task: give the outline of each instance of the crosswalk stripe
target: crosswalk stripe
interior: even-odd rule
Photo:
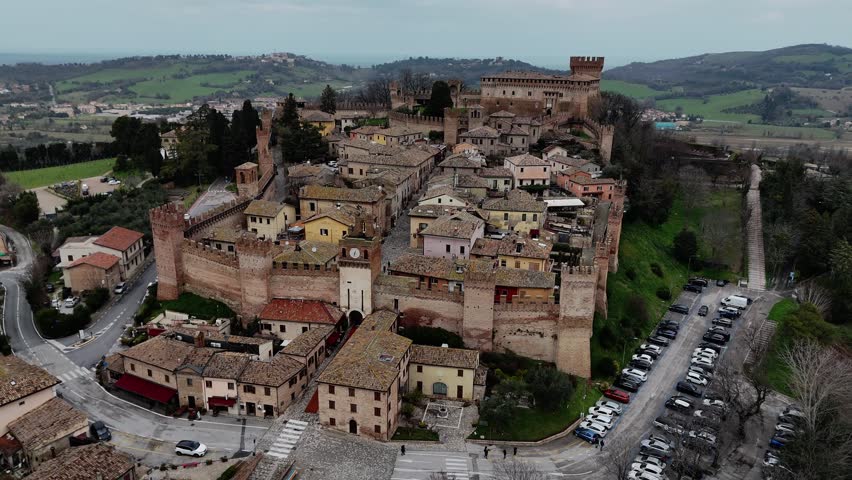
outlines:
[[[308,424],[308,422],[297,420],[288,420],[287,423],[289,423],[303,426],[307,426]]]
[[[281,454],[276,452],[270,451],[266,453],[271,456],[276,457],[283,459],[286,459],[288,456],[288,454]]]

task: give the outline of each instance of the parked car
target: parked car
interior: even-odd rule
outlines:
[[[669,307],[669,311],[686,315],[689,313],[689,308],[687,305],[681,304],[674,304]]]
[[[109,441],[112,437],[111,432],[107,426],[105,425],[103,421],[94,421],[90,426],[90,435],[91,437],[100,441]]]
[[[603,415],[607,416],[612,417],[619,415],[621,410],[619,406],[618,410],[603,406],[599,406],[595,406],[589,407],[588,411],[589,415]]]
[[[721,420],[720,416],[713,411],[706,409],[698,409],[693,412],[693,416],[699,419],[703,419],[710,420],[717,423]]]
[[[735,308],[729,307],[720,307],[718,310],[719,315],[724,318],[737,319],[741,315],[740,311]]]
[[[708,280],[704,278],[700,277],[693,277],[689,279],[688,283],[693,285],[697,285],[703,287],[707,287],[709,284]]]
[[[657,335],[653,335],[648,337],[648,342],[655,345],[662,346],[667,346],[671,343],[665,338]]]
[[[689,413],[693,408],[693,404],[681,396],[674,396],[665,402],[665,407],[681,413]]]
[[[663,468],[655,464],[644,462],[635,462],[631,464],[631,471],[647,472],[655,475],[659,477],[663,476]]]
[[[665,460],[671,455],[672,450],[672,446],[663,438],[652,435],[647,439],[643,440],[640,444],[640,452],[660,457]]]
[[[614,385],[627,391],[633,393],[637,392],[641,383],[628,379],[621,376],[615,381]]]
[[[587,429],[597,434],[601,438],[605,437],[607,433],[607,429],[605,426],[598,423],[586,420],[579,424],[579,428]]]
[[[650,370],[653,364],[647,360],[641,359],[634,359],[629,362],[628,366],[631,367],[646,370]]]
[[[696,431],[689,431],[689,437],[691,438],[698,439],[702,440],[708,444],[715,445],[717,440],[715,435],[710,432],[703,430]]]
[[[716,399],[709,398],[705,398],[702,400],[702,404],[706,406],[717,407],[717,408],[726,409],[727,407],[726,403],[720,400]]]
[[[778,417],[778,421],[781,423],[790,424],[798,426],[803,422],[803,417],[781,413]]]
[[[703,287],[696,285],[691,284],[687,284],[683,286],[683,290],[695,293],[702,293],[703,289]]]
[[[779,449],[784,447],[788,440],[784,438],[778,436],[774,436],[770,441],[769,443],[769,447],[772,448]]]
[[[616,402],[601,399],[595,403],[595,407],[605,408],[611,411],[615,412],[616,415],[622,415],[623,410],[620,404]]]
[[[728,283],[728,281],[723,279],[720,279],[716,280],[716,286],[723,287],[727,285]]]
[[[670,329],[671,330],[679,331],[680,327],[680,323],[672,320],[665,320],[663,321],[662,321],[658,324],[658,328]]]
[[[726,342],[730,340],[730,331],[724,327],[714,325],[708,328],[707,332],[720,335],[725,338]]]
[[[637,455],[633,460],[634,463],[644,463],[653,464],[659,467],[665,471],[667,464],[659,458],[654,456],[646,455]]]
[[[122,294],[125,292],[126,288],[126,284],[125,282],[121,282],[115,286],[114,291],[115,294]]]
[[[698,347],[693,350],[693,354],[701,354],[709,356],[713,358],[719,357],[718,356],[718,352],[717,352],[713,349]]]
[[[657,359],[659,355],[657,352],[650,350],[645,350],[641,348],[638,348],[634,350],[634,354],[642,356],[643,355],[647,356],[653,360]]]
[[[772,467],[777,466],[781,464],[780,458],[769,450],[765,450],[763,465],[768,467]]]
[[[121,184],[121,181],[116,179],[112,179],[108,181],[108,185],[116,186]]]
[[[703,342],[699,344],[697,348],[708,349],[715,351],[717,353],[721,353],[723,347],[719,345],[713,343],[707,342]]]
[[[207,446],[199,442],[190,440],[183,440],[178,442],[175,448],[175,452],[178,456],[185,455],[200,457],[204,456],[207,452]]]
[[[686,375],[685,380],[696,385],[705,386],[709,383],[708,379],[701,375],[693,371],[689,371]]]
[[[625,374],[635,376],[641,379],[642,382],[645,382],[647,379],[647,373],[639,369],[633,368],[627,368],[622,370],[622,374]]]
[[[677,331],[668,329],[659,328],[655,331],[657,335],[672,340],[676,339],[677,333]]]
[[[641,360],[647,362],[650,364],[654,364],[654,358],[647,354],[642,353],[644,354],[634,354],[631,358],[632,361]]]
[[[584,420],[600,424],[608,429],[612,428],[614,422],[614,418],[612,416],[597,414],[593,415],[587,415]]]
[[[738,309],[746,309],[749,303],[748,298],[742,296],[736,295],[730,295],[730,296],[723,298],[720,303],[724,306],[729,307],[734,307]]]
[[[697,353],[693,353],[691,357],[694,360],[703,360],[710,363],[711,365],[715,362],[716,358],[714,356],[707,354],[703,352],[699,352]]]
[[[786,423],[778,423],[775,427],[775,432],[783,432],[793,434],[797,433],[797,428],[795,425]]]
[[[106,177],[101,177],[100,179],[100,183],[106,183],[110,180]]]
[[[708,332],[703,335],[702,339],[707,342],[709,342],[718,345],[725,345],[728,340],[723,336],[712,332]]]
[[[709,313],[709,309],[707,305],[702,305],[699,309],[698,311],[698,315],[701,316],[705,316]]]
[[[662,349],[660,346],[652,344],[651,344],[644,343],[639,346],[640,349],[645,350],[649,350],[654,352],[658,355],[662,353]]]
[[[691,365],[688,367],[688,371],[692,371],[696,372],[709,379],[713,377],[713,374],[711,370],[698,365],[689,364]]]
[[[649,472],[630,470],[627,475],[628,480],[663,480],[662,476],[655,475]]]
[[[600,437],[598,434],[588,429],[578,427],[574,431],[574,435],[583,440],[591,444],[597,443]]]
[[[712,369],[713,368],[713,364],[712,360],[705,358],[698,357],[698,358],[693,357],[691,360],[691,364],[698,365],[705,368]]]
[[[684,381],[679,381],[676,385],[676,390],[679,392],[696,397],[700,398],[703,394],[703,390],[692,384]]]
[[[80,302],[80,298],[78,297],[69,297],[65,299],[64,303],[64,307],[67,308],[73,308]]]
[[[731,319],[725,318],[715,318],[712,320],[712,324],[716,326],[720,326],[729,328],[733,327],[733,323]]]
[[[628,393],[615,389],[610,388],[603,392],[603,396],[612,400],[625,404],[629,403],[630,397]]]
[[[60,299],[53,299],[51,302],[50,306],[53,308],[58,310],[59,309],[62,307],[62,300]]]

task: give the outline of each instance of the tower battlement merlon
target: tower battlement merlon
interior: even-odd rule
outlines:
[[[570,70],[572,74],[585,74],[600,78],[602,70],[603,70],[605,57],[581,56],[572,56],[570,59]]]
[[[267,256],[271,255],[273,249],[273,245],[272,241],[264,239],[258,239],[247,235],[243,235],[236,241],[236,250],[239,255],[252,255]]]
[[[152,208],[149,212],[149,219],[152,226],[158,226],[166,228],[183,228],[185,225],[185,217],[186,209],[182,204],[172,203],[168,203],[158,207]]]

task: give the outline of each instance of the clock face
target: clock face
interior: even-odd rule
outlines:
[[[351,248],[350,251],[350,255],[352,258],[356,258],[356,259],[360,257],[360,250],[356,248]]]

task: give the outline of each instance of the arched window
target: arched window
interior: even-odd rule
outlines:
[[[447,395],[447,393],[448,389],[446,384],[441,382],[435,382],[432,386],[432,391],[433,395]]]

